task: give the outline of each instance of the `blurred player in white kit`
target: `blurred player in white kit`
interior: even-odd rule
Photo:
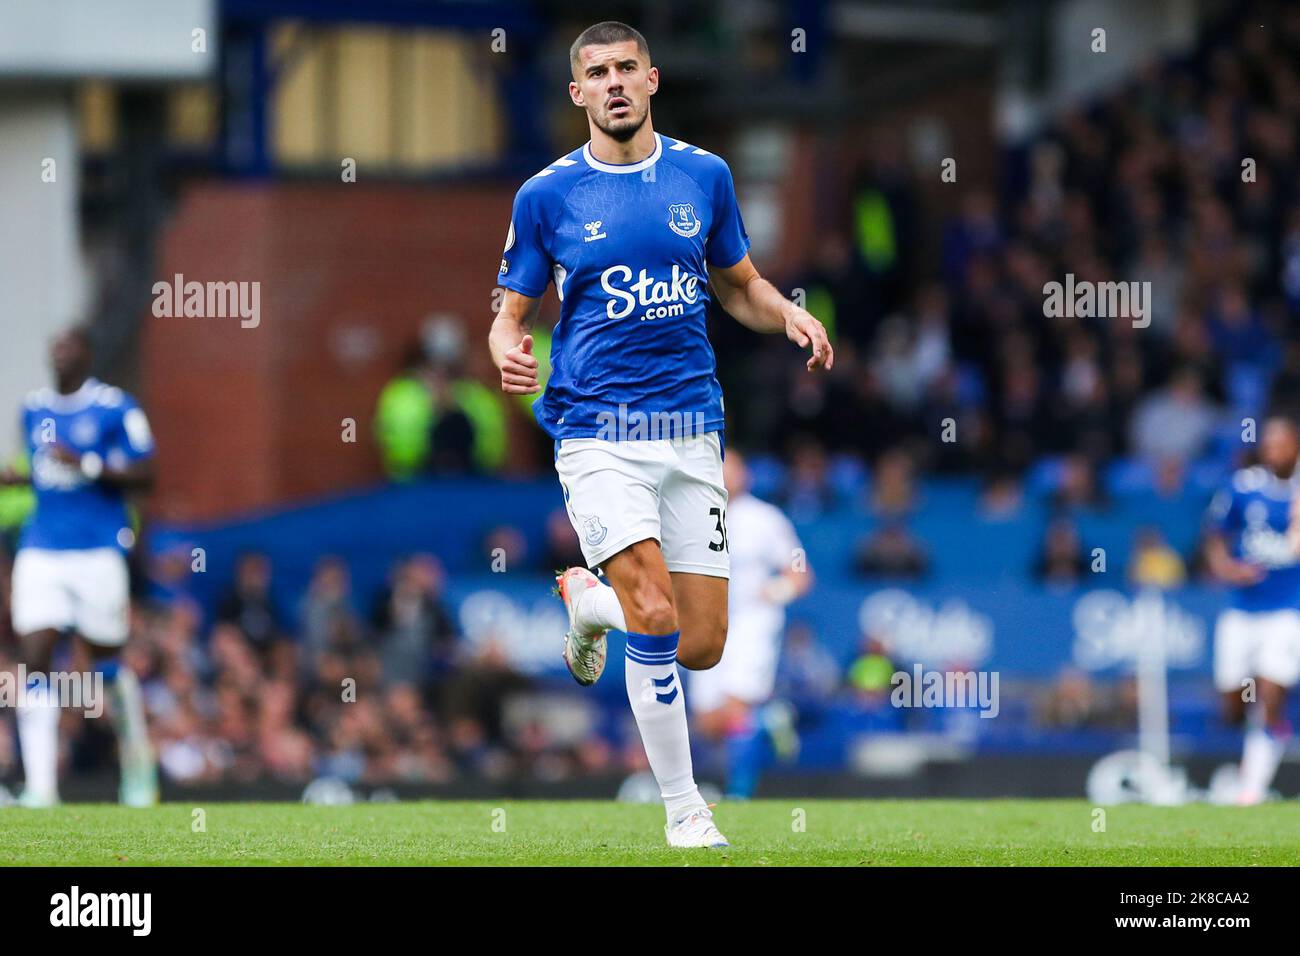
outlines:
[[[691,672],[688,701],[698,727],[707,736],[724,742],[728,767],[726,793],[731,798],[747,798],[753,795],[761,773],[774,754],[788,757],[796,744],[789,705],[772,701],[785,625],[785,606],[809,592],[813,577],[792,523],[778,508],[750,494],[750,476],[744,457],[738,451],[729,450],[724,461],[724,482],[728,492],[728,539],[731,555],[728,636],[720,662],[712,669]]]

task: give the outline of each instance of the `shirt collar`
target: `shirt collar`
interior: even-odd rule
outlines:
[[[619,174],[635,173],[650,167],[661,157],[663,149],[662,137],[656,132],[655,137],[655,147],[652,153],[644,159],[636,163],[628,164],[609,164],[596,159],[592,154],[590,140],[583,147],[583,158],[591,168],[603,172]]]

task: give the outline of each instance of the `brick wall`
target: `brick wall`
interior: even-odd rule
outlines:
[[[152,501],[156,515],[175,520],[207,519],[246,512],[286,500],[369,484],[382,478],[369,427],[376,395],[400,364],[425,317],[433,311],[457,314],[467,323],[470,371],[492,381],[492,369],[483,343],[490,323],[493,280],[508,220],[512,190],[508,187],[456,187],[221,183],[194,187],[186,194],[162,240],[159,280],[181,273],[187,281],[260,281],[260,325],[242,329],[239,318],[146,317],[141,358],[142,392],[159,442],[160,486]],[[348,445],[341,440],[343,418],[357,420],[357,442]]]

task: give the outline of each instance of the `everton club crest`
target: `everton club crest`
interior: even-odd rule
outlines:
[[[677,234],[685,238],[693,237],[700,231],[701,225],[700,221],[696,215],[692,203],[676,203],[669,206],[670,219],[669,226]]]

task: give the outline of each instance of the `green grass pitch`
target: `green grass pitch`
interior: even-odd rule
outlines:
[[[660,807],[599,802],[417,802],[326,807],[289,804],[202,804],[204,831],[196,832],[195,805],[171,803],[146,811],[107,805],[70,805],[51,810],[0,809],[0,864],[7,865],[715,865],[758,866],[803,865],[883,866],[898,865],[1300,865],[1300,802],[1280,803],[1251,808],[1119,806],[1105,809],[1104,832],[1088,802],[1005,800],[836,801],[791,799],[721,804],[714,818],[734,845],[728,851],[670,850],[664,842]]]

